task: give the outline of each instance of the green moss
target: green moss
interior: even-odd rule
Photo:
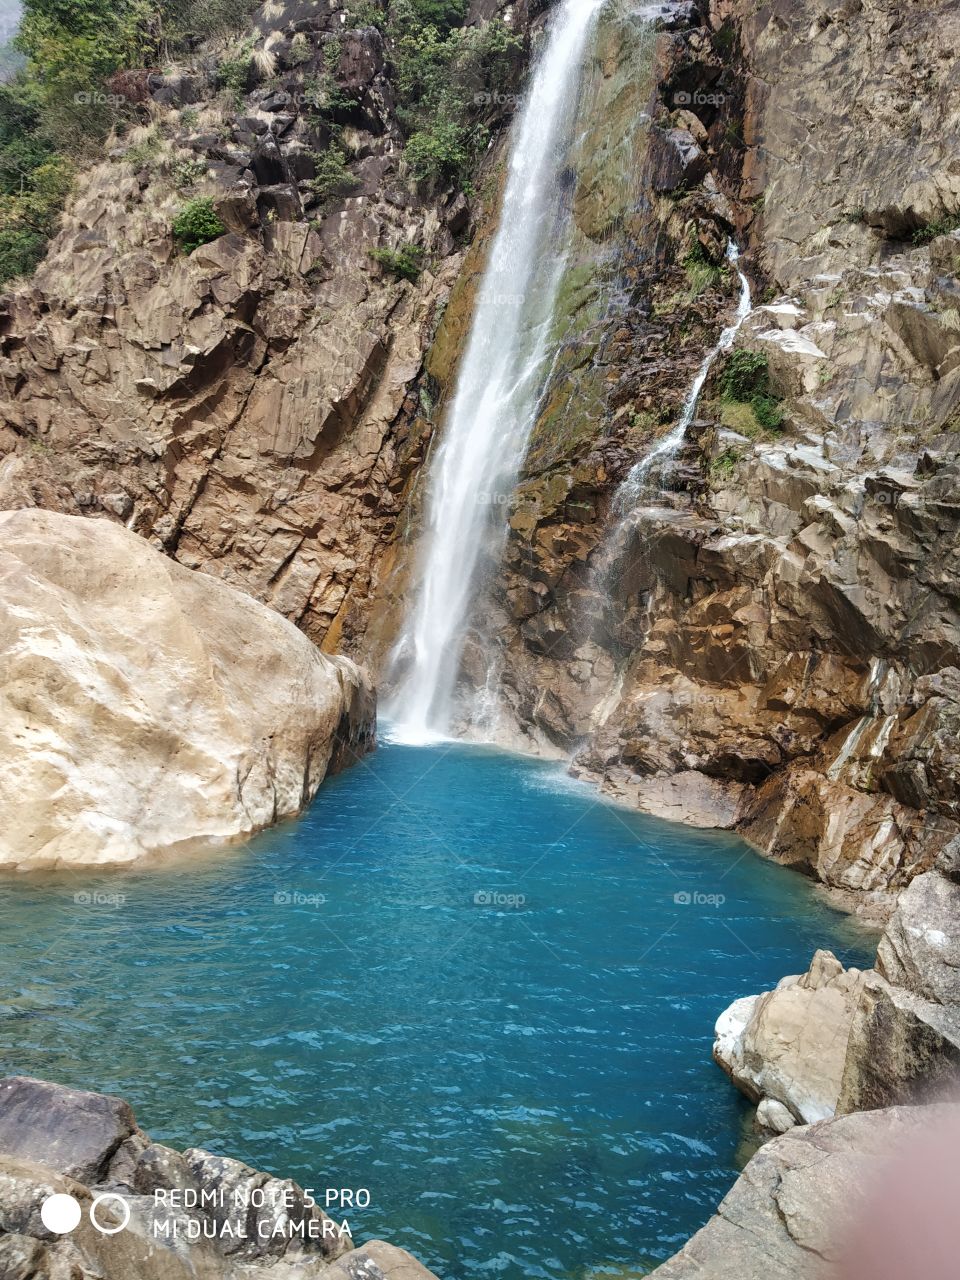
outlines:
[[[338,144],[332,144],[323,151],[314,153],[315,175],[308,184],[312,192],[321,201],[321,206],[325,206],[337,197],[348,194],[357,184],[357,179],[350,173],[345,152]]]
[[[928,223],[913,232],[913,242],[918,245],[926,244],[940,236],[948,234],[960,226],[960,215],[954,215],[946,216]]]
[[[726,448],[710,461],[708,472],[711,483],[719,485],[729,480],[734,473],[741,458],[740,452],[733,448]]]

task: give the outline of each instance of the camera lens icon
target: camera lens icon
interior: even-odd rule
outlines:
[[[89,1214],[91,1223],[97,1231],[104,1235],[113,1235],[118,1233],[126,1227],[130,1220],[131,1212],[129,1204],[125,1198],[119,1194],[107,1192],[95,1197],[90,1207]],[[119,1206],[120,1216],[119,1224],[109,1219],[113,1216],[107,1208],[98,1215],[98,1210],[101,1205],[108,1205],[111,1201]]]

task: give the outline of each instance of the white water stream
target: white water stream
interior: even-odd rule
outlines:
[[[568,193],[564,178],[586,53],[603,0],[565,0],[554,17],[513,136],[501,215],[477,298],[475,315],[438,449],[430,464],[416,597],[392,657],[392,670],[401,673],[387,715],[394,723],[394,737],[421,742],[449,733],[453,712],[453,694],[481,571],[497,563],[506,531],[506,506],[525,454],[551,352],[550,333],[557,291],[565,265]]]
[[[694,418],[701,393],[714,363],[718,356],[730,349],[738,331],[753,308],[749,283],[739,265],[739,250],[732,238],[728,243],[726,255],[737,274],[740,285],[738,304],[733,320],[722,332],[716,345],[707,353],[698,370],[684,403],[677,425],[631,468],[621,485],[614,500],[614,510],[623,513],[632,509],[643,499],[649,476],[655,467],[661,468],[679,449]]]

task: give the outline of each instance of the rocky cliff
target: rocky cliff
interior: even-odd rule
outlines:
[[[110,140],[105,158],[81,178],[46,259],[31,279],[14,285],[0,307],[0,507],[38,506],[119,520],[185,565],[219,577],[270,604],[330,651],[359,652],[375,568],[398,523],[404,486],[411,481],[430,432],[428,386],[420,387],[422,364],[474,224],[473,205],[449,177],[415,182],[404,161],[400,105],[393,48],[377,27],[360,25],[348,7],[291,0],[262,6],[240,64],[202,47],[186,66],[149,76],[141,123]],[[468,47],[449,90],[481,136],[497,137],[511,107],[513,56]],[[177,215],[191,200],[209,200],[223,233],[186,254],[173,233]],[[528,18],[522,5],[513,14],[519,45]],[[484,188],[495,202],[495,180]]]
[[[738,828],[764,853],[814,876],[866,910],[888,914],[895,891],[932,863],[958,829],[955,738],[958,700],[957,503],[960,334],[957,318],[960,202],[953,156],[959,28],[953,8],[939,4],[815,3],[684,6],[653,39],[640,37],[628,11],[604,10],[593,93],[612,146],[590,138],[577,165],[575,213],[578,241],[557,321],[562,342],[519,488],[509,509],[510,541],[491,599],[502,650],[501,735],[531,750],[575,757],[575,767],[632,804],[683,821]],[[721,252],[729,235],[740,241],[755,303],[729,359],[718,359],[683,447],[652,474],[639,495],[621,487],[631,468],[675,423],[702,356],[731,310],[738,285]]]
[[[956,601],[958,356],[958,181],[951,156],[958,25],[950,6],[806,3],[681,5],[656,21],[619,3],[606,6],[580,110],[582,128],[571,174],[574,237],[555,317],[556,358],[517,493],[497,496],[511,527],[504,559],[477,611],[502,651],[498,733],[515,746],[563,757],[629,803],[683,821],[737,828],[768,856],[806,871],[874,914],[889,914],[893,893],[926,868],[957,831],[955,736],[960,687]],[[402,155],[394,53],[376,27],[351,27],[346,11],[270,5],[257,18],[258,72],[235,103],[225,103],[209,61],[151,80],[151,124],[122,138],[82,183],[44,265],[8,295],[0,322],[0,503],[103,515],[127,524],[184,564],[225,579],[271,604],[326,648],[360,656],[382,673],[406,597],[420,511],[419,470],[450,393],[496,199],[500,154],[494,142],[467,197],[457,181],[414,183]],[[755,303],[729,360],[717,360],[684,444],[632,494],[622,482],[676,422],[700,362],[732,310],[739,284],[723,255],[730,235],[740,241]],[[210,195],[226,233],[184,255],[170,229],[186,190]],[[317,195],[317,149],[334,126],[349,169],[343,188]],[[480,95],[495,141],[516,87],[504,68]],[[333,80],[335,109],[315,107],[315,82]],[[478,650],[467,643],[463,678],[480,678]],[[537,24],[523,7],[509,17],[520,34]]]

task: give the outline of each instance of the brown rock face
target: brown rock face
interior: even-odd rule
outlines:
[[[177,77],[152,77],[155,121],[127,139],[81,180],[57,238],[34,278],[15,287],[0,305],[0,507],[38,506],[119,520],[184,564],[221,578],[272,605],[330,651],[359,652],[376,566],[402,508],[401,498],[431,431],[427,408],[417,418],[421,365],[470,235],[472,208],[457,190],[419,197],[401,167],[402,138],[383,40],[374,28],[350,31],[337,7],[322,13],[281,2],[260,11],[256,36],[279,66],[275,82],[252,90],[237,109],[225,108],[213,82],[198,70],[187,91]],[[320,197],[311,184],[330,131],[310,105],[310,84],[326,71],[329,41],[338,44],[337,87],[350,106],[340,131],[351,166],[347,194]],[[186,255],[175,246],[171,225],[188,198],[211,197],[228,233]],[[371,249],[417,247],[424,267],[416,284],[397,277],[371,257]]]

